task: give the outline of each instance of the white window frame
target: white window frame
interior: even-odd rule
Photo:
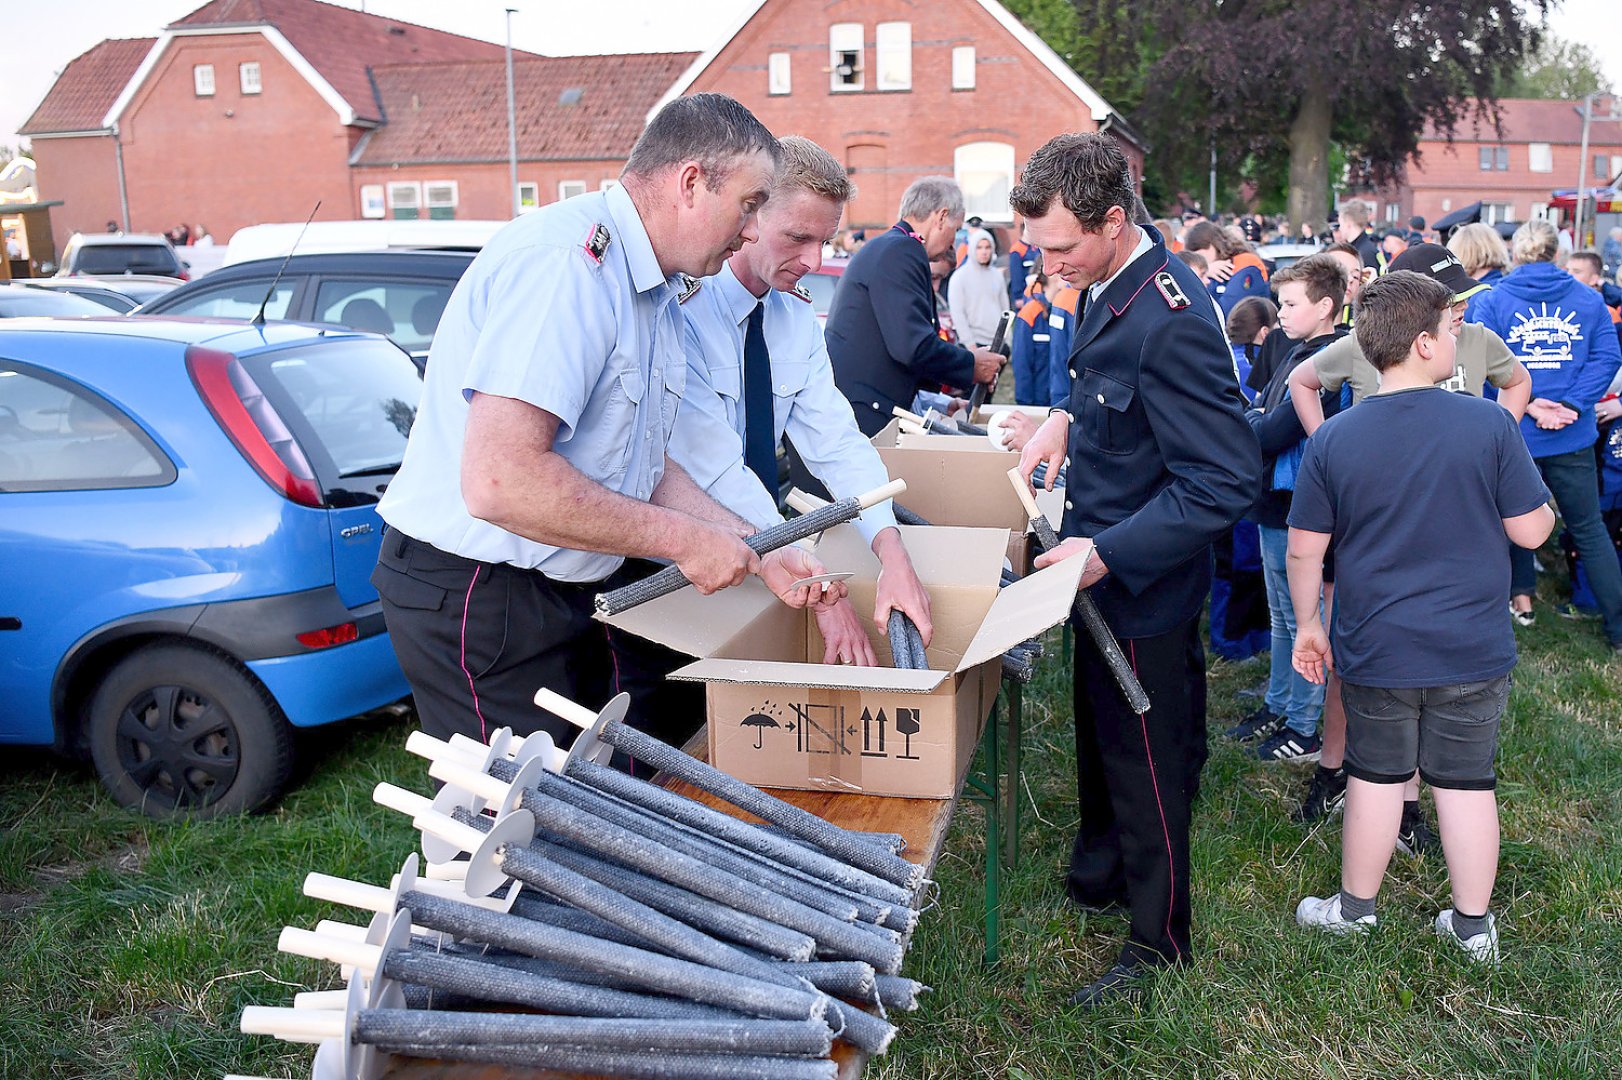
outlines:
[[[875,32],[875,47],[876,89],[881,92],[911,91],[912,85],[912,39],[910,22],[878,22]]]
[[[459,189],[458,182],[454,180],[423,181],[423,208],[430,209],[456,208],[459,204]],[[448,191],[449,196],[448,200],[444,198],[435,199],[436,189],[442,192]]]
[[[424,209],[422,183],[414,181],[392,181],[387,184],[387,210],[391,212],[397,209],[408,209],[420,212]],[[409,193],[409,198],[402,201],[401,196]]]
[[[865,44],[863,34],[863,23],[836,23],[829,26],[829,67],[831,92],[859,92],[865,88]],[[842,53],[855,53],[854,78],[848,83],[842,80],[838,70],[842,61]]]
[[[199,97],[210,97],[215,96],[216,88],[214,68],[213,64],[199,64],[193,66],[194,86],[194,94]]]
[[[1492,225],[1505,221],[1515,221],[1515,205],[1511,203],[1485,202],[1482,204],[1481,215],[1482,223]]]
[[[1547,142],[1533,142],[1528,144],[1528,163],[1529,171],[1536,173],[1553,173],[1553,166],[1552,145]]]
[[[239,86],[241,94],[247,96],[262,94],[262,70],[259,62],[241,62],[239,66]]]
[[[1545,220],[1554,221],[1556,216],[1551,214],[1548,204],[1541,202],[1533,202],[1530,207],[1528,220]]]
[[[957,146],[953,153],[953,174],[964,194],[966,217],[979,216],[988,224],[1012,224],[1012,212],[1007,196],[1015,181],[1016,159],[1014,147],[1009,143],[993,141],[980,141]],[[995,193],[998,187],[1002,190],[1000,199]]]
[[[360,214],[363,219],[381,219],[386,217],[385,188],[383,184],[362,184],[359,190],[360,204]]]
[[[558,200],[560,201],[586,193],[588,189],[586,180],[565,180],[558,182],[557,189]]]
[[[976,51],[973,45],[953,46],[951,54],[951,90],[972,90],[976,88]]]
[[[515,196],[515,203],[520,214],[526,213],[539,208],[539,183],[534,181],[519,181],[516,187]]]
[[[768,55],[768,94],[775,96],[790,95],[792,86],[790,54],[786,52],[775,52]]]

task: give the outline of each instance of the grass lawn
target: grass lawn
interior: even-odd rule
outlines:
[[[1231,1078],[1612,1077],[1622,1074],[1622,690],[1622,662],[1611,660],[1595,624],[1562,623],[1543,604],[1538,626],[1519,632],[1523,655],[1498,757],[1504,845],[1495,903],[1506,961],[1496,972],[1473,967],[1429,934],[1434,912],[1450,903],[1441,861],[1397,861],[1380,898],[1381,928],[1367,941],[1341,941],[1296,930],[1291,913],[1300,896],[1338,887],[1339,823],[1307,832],[1286,819],[1308,770],[1248,763],[1215,732],[1254,703],[1236,693],[1264,677],[1265,660],[1211,666],[1213,747],[1193,836],[1196,964],[1160,978],[1147,999],[1087,1016],[1066,1011],[1066,997],[1112,962],[1126,927],[1122,918],[1081,919],[1064,901],[1061,882],[1075,820],[1067,666],[1053,659],[1026,698],[1023,862],[1005,881],[1004,958],[994,970],[980,966],[983,812],[965,803],[938,871],[947,902],[923,920],[907,970],[936,988],[921,1011],[903,1018],[897,1046],[868,1072],[881,1080],[987,1077],[1041,1080],[1086,1076]],[[356,916],[305,900],[299,886],[308,869],[383,882],[415,841],[405,819],[370,803],[372,785],[384,779],[426,791],[425,770],[402,750],[408,722],[381,718],[314,734],[302,744],[307,771],[274,814],[197,826],[153,824],[120,811],[103,797],[89,769],[10,750],[0,800],[0,991],[10,1003],[0,1036],[0,1078],[198,1079],[231,1072],[307,1077],[309,1051],[235,1033],[244,1004],[287,1004],[295,990],[334,984],[330,968],[275,952],[280,926]]]

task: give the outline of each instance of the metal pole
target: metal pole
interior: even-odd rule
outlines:
[[[1215,144],[1213,138],[1210,148],[1209,195],[1209,201],[1206,212],[1206,217],[1214,222],[1216,218],[1216,192],[1217,158]]]
[[[120,133],[115,129],[113,136],[117,169],[118,188],[123,232],[127,232],[131,230],[129,205],[127,193],[125,170]]]
[[[520,210],[518,189],[514,78],[512,47],[511,20],[517,9],[506,7],[506,35],[505,50],[509,175],[509,191],[513,217],[519,216]]]
[[[1576,197],[1575,221],[1573,231],[1573,250],[1582,250],[1582,227],[1585,192],[1587,182],[1590,124],[1594,94],[1584,95],[1582,112],[1583,122],[1579,168],[1579,181]]]

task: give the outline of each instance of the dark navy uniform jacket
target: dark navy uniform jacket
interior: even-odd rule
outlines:
[[[1164,633],[1198,614],[1209,588],[1211,542],[1237,523],[1253,501],[1260,474],[1259,443],[1246,422],[1231,353],[1214,307],[1198,277],[1179,259],[1170,257],[1158,232],[1145,227],[1153,244],[1089,304],[1074,337],[1068,362],[1071,376],[1068,489],[1062,534],[1092,537],[1109,573],[1092,591],[1099,607],[1120,637],[1145,637]]]
[[[967,389],[973,382],[973,354],[966,348],[942,340],[937,334],[935,293],[923,244],[900,224],[867,241],[846,266],[833,299],[823,332],[837,387],[851,403],[863,435],[872,436],[891,421],[894,406],[910,407],[918,389],[938,390],[941,384]]]

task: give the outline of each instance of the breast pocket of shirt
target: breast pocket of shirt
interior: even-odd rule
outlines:
[[[602,431],[624,432],[626,437],[607,439],[602,447],[600,461],[606,486],[614,486],[623,476],[627,468],[635,443],[645,438],[644,425],[638,422],[638,415],[646,390],[646,381],[641,371],[633,366],[622,370],[613,380],[608,389],[608,399],[600,422]]]
[[[1088,367],[1078,382],[1081,399],[1079,413],[1080,427],[1090,445],[1099,452],[1115,455],[1129,455],[1137,450],[1142,434],[1142,422],[1133,405],[1137,390],[1134,386]]]
[[[774,361],[772,365],[774,418],[779,429],[784,426],[795,397],[805,389],[809,381],[811,373],[811,361]]]

